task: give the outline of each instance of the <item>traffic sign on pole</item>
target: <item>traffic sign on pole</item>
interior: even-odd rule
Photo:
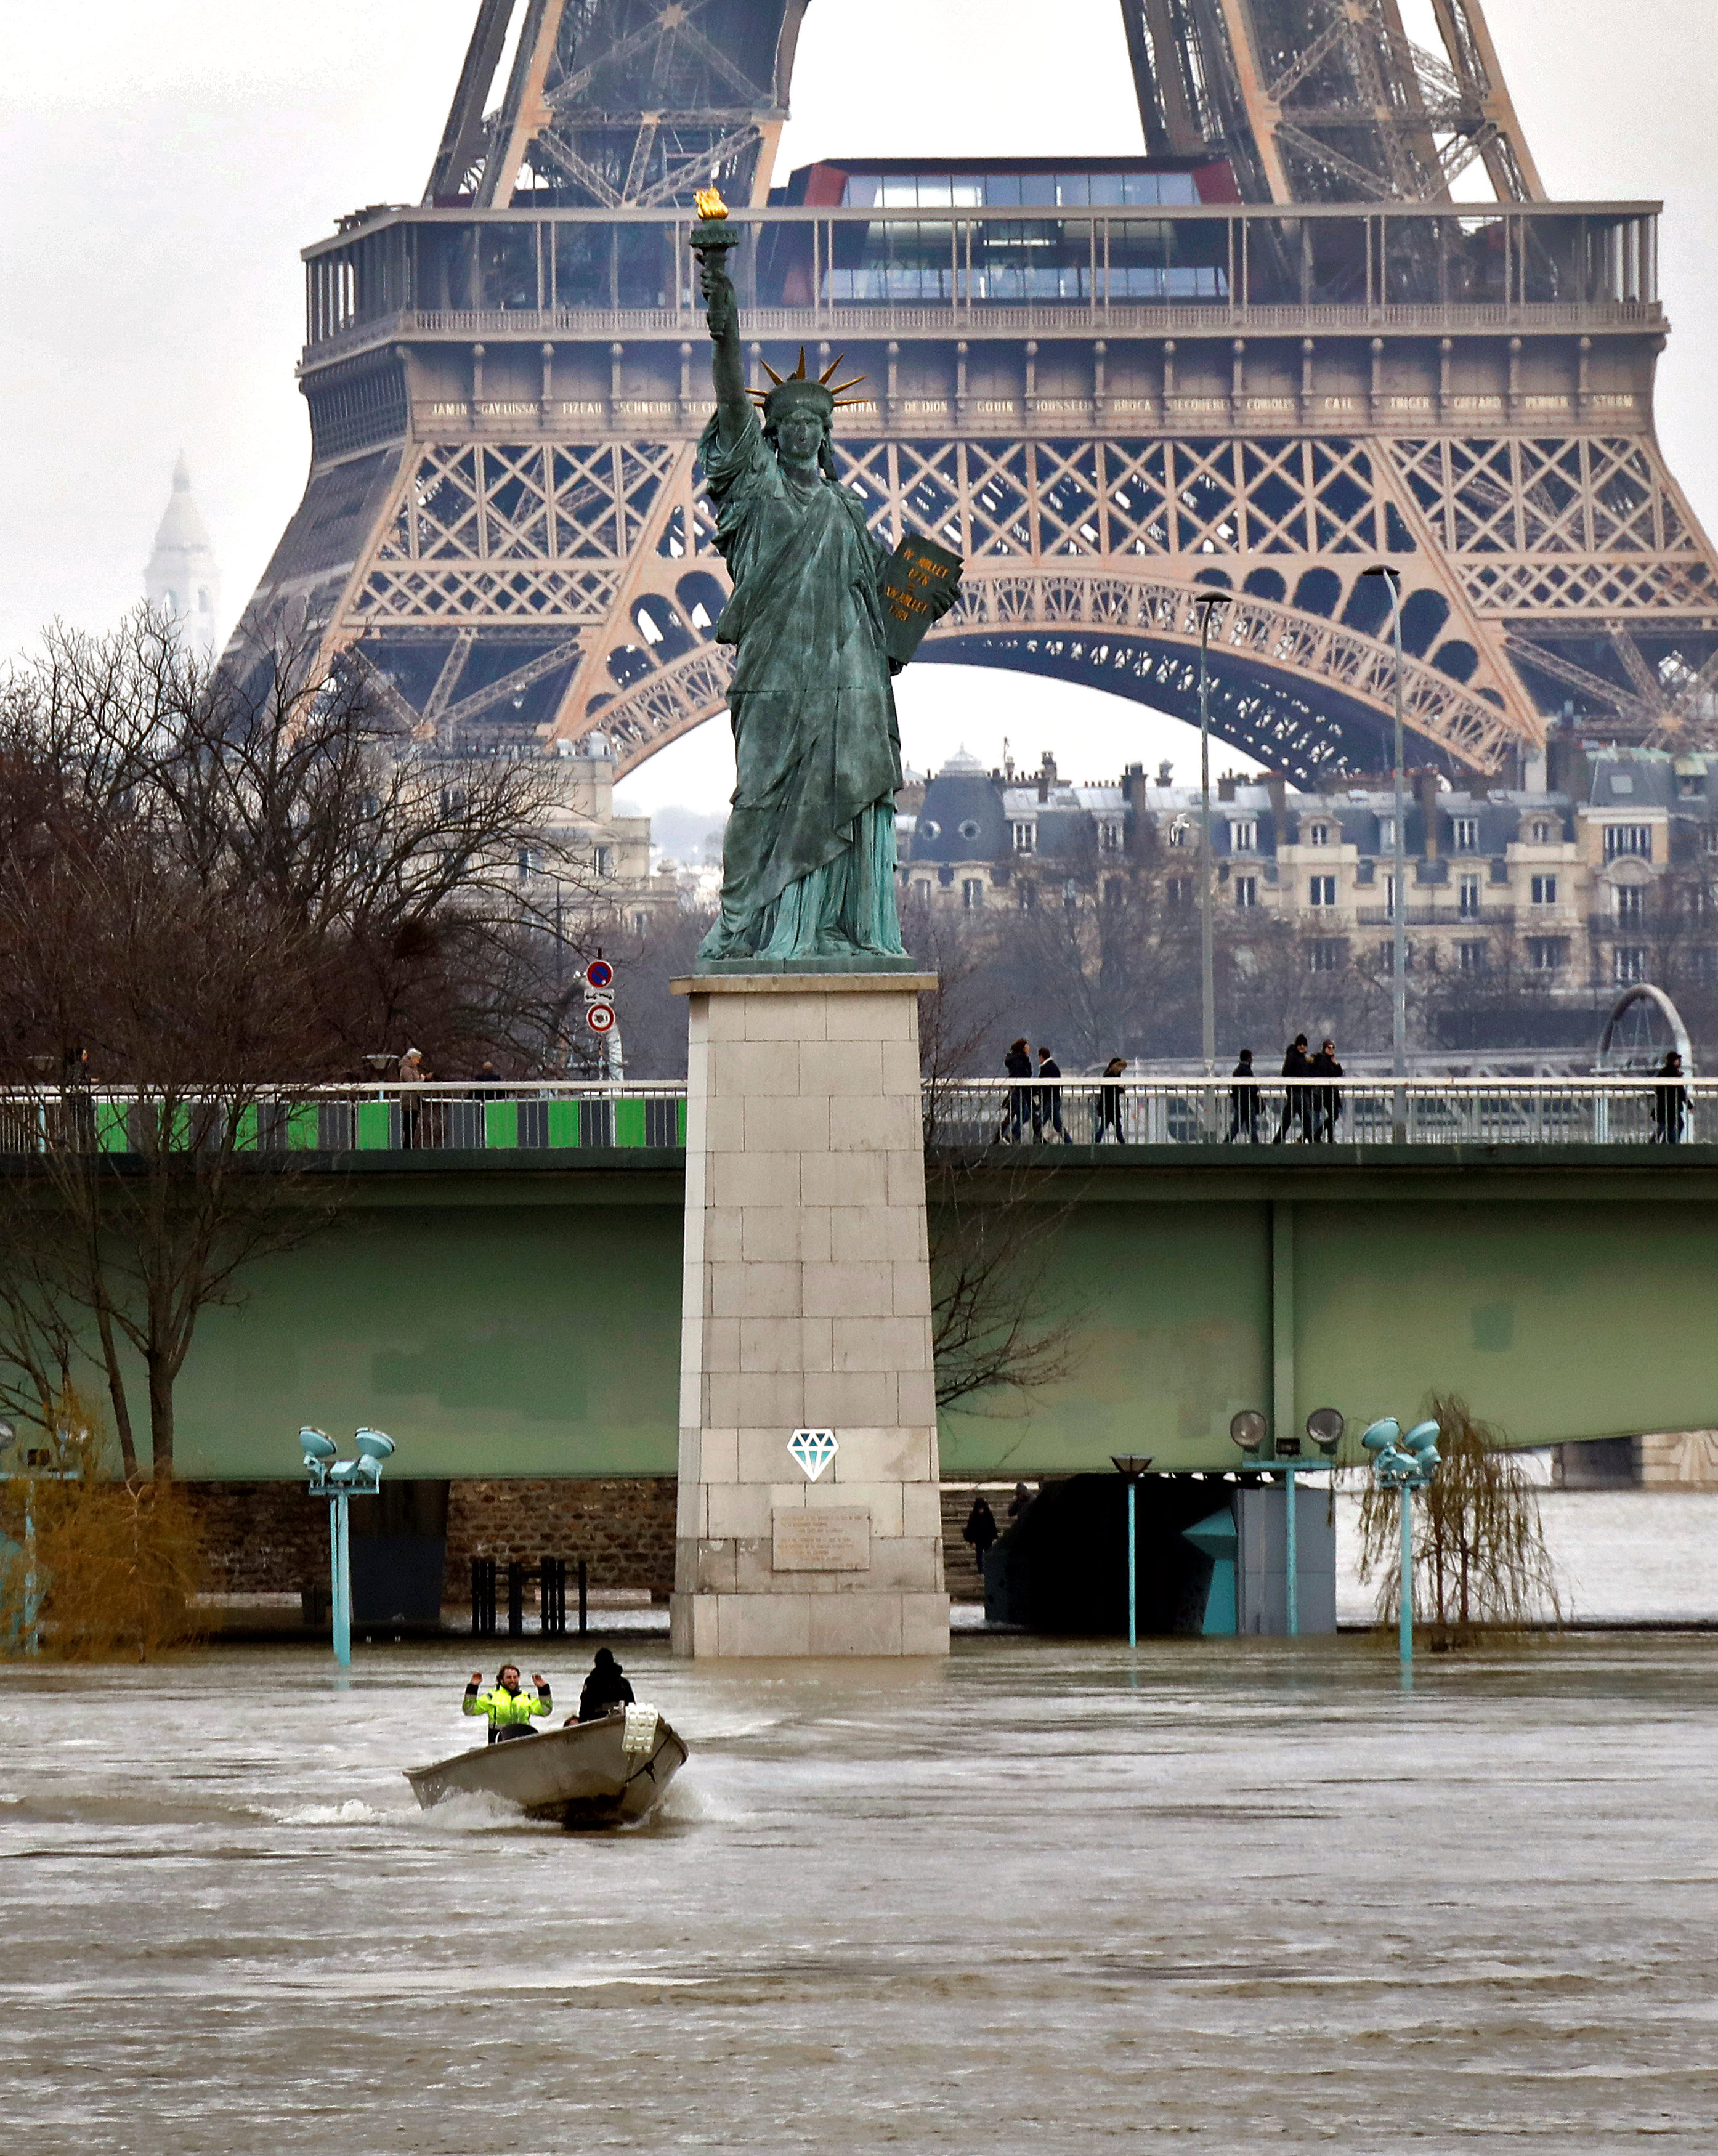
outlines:
[[[614,969],[610,963],[599,957],[589,963],[585,971],[584,979],[592,989],[604,990],[611,988],[614,980]]]
[[[606,1002],[594,1002],[587,1008],[585,1017],[587,1028],[598,1035],[607,1034],[612,1031],[616,1023],[615,1012],[613,1004]]]

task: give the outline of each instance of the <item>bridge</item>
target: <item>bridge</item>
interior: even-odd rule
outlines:
[[[984,1144],[937,1142],[932,1164],[958,1177],[960,1203],[1006,1208],[1018,1240],[1042,1237],[1049,1314],[1069,1325],[1065,1374],[1025,1401],[956,1405],[941,1418],[944,1476],[1036,1476],[1101,1467],[1113,1450],[1151,1452],[1162,1469],[1213,1471],[1234,1464],[1227,1423],[1239,1407],[1259,1408],[1290,1431],[1315,1406],[1337,1405],[1354,1424],[1452,1389],[1520,1445],[1718,1424],[1708,1284],[1718,1271],[1718,1081],[1692,1082],[1685,1143],[1654,1143],[1654,1088],[1637,1080],[1512,1086],[1415,1081],[1405,1142],[1340,1137],[1336,1143],[1225,1144],[1192,1086],[1130,1086],[1124,1143],[1054,1143]],[[474,1088],[337,1090],[264,1123],[262,1148],[297,1147],[307,1192],[341,1191],[336,1218],[309,1246],[257,1263],[243,1306],[207,1312],[180,1389],[181,1459],[187,1474],[225,1479],[279,1476],[285,1443],[301,1421],[373,1420],[408,1443],[412,1472],[429,1477],[672,1476],[675,1464],[683,1173],[676,1089],[556,1086],[473,1100]],[[1092,1081],[1068,1081],[1064,1121],[1082,1141]],[[1389,1081],[1350,1088],[1352,1109],[1392,1106]],[[1003,1089],[961,1091],[987,1125]],[[100,1129],[121,1131],[128,1104],[106,1101]]]

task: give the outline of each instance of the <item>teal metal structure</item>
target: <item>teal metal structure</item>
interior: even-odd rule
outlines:
[[[335,1658],[342,1668],[351,1663],[351,1596],[348,1504],[351,1496],[378,1496],[382,1463],[396,1450],[392,1439],[379,1430],[361,1427],[355,1435],[357,1458],[340,1460],[335,1443],[322,1430],[307,1425],[300,1428],[300,1441],[311,1495],[326,1497],[330,1505],[331,1625]]]

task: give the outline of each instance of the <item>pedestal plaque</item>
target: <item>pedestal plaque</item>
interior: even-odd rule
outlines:
[[[704,973],[674,984],[690,1002],[679,1509],[672,1636],[676,1653],[697,1656],[943,1655],[947,1650],[925,1206],[916,996],[931,981],[908,973]],[[807,1440],[823,1432],[837,1440],[813,1456]]]

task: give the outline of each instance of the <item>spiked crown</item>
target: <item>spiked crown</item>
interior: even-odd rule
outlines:
[[[859,376],[836,384],[831,381],[844,363],[844,356],[838,357],[818,377],[808,377],[805,348],[801,346],[797,370],[786,377],[777,373],[767,361],[762,362],[773,385],[767,391],[753,389],[750,393],[762,408],[766,426],[777,423],[794,404],[811,404],[827,421],[836,408],[861,402],[842,393],[858,386],[866,378]]]

